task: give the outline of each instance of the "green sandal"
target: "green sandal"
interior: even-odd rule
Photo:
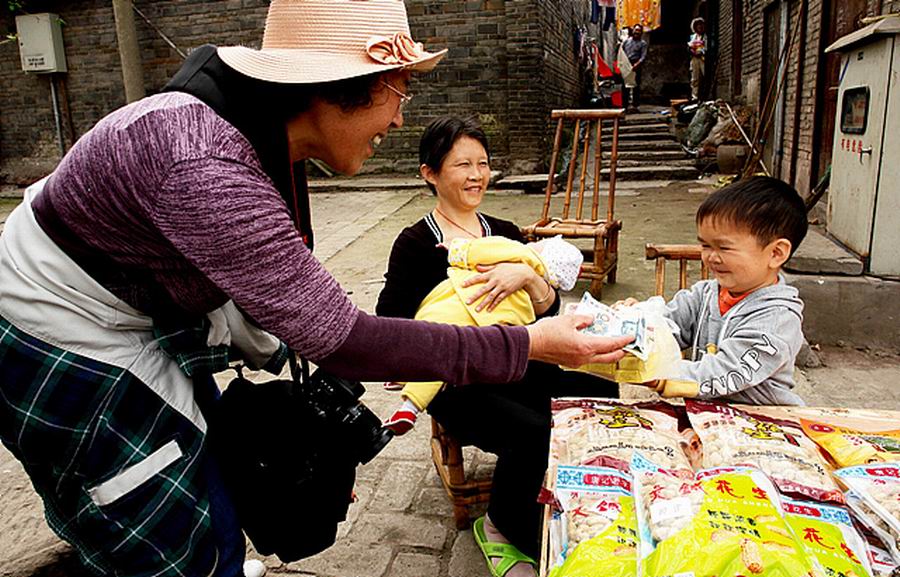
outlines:
[[[491,574],[495,577],[504,577],[513,566],[521,562],[527,563],[535,567],[536,563],[532,558],[524,554],[511,544],[488,541],[484,531],[485,517],[480,517],[474,522],[473,527],[474,538],[484,556]],[[493,560],[499,558],[500,562],[494,567]]]

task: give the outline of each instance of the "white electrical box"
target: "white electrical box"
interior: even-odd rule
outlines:
[[[836,41],[826,52],[841,52],[841,71],[835,132],[827,220],[828,232],[864,259],[866,272],[877,276],[900,277],[900,144],[900,15],[881,20]]]
[[[47,13],[21,15],[16,17],[16,24],[22,67],[25,72],[42,73],[67,72],[60,17],[55,14]]]

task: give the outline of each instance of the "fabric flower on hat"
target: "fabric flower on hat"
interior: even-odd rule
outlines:
[[[381,36],[374,36],[367,41],[366,50],[369,56],[380,63],[389,65],[409,63],[415,62],[422,57],[424,50],[423,43],[415,42],[406,32],[398,32],[391,37]]]

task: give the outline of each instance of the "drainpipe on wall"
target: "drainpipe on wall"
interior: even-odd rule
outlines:
[[[782,83],[783,75],[788,74],[790,55],[786,53],[783,67],[779,67],[779,76],[777,81],[780,88],[775,113],[774,141],[775,147],[772,171],[774,177],[780,178],[782,171],[782,163],[784,155],[784,134],[787,82]],[[778,53],[783,55],[787,39],[790,6],[786,0],[780,0],[780,29]]]

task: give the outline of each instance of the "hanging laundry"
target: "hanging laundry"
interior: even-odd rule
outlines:
[[[646,32],[658,28],[661,24],[660,0],[617,0],[616,9],[617,20],[619,28],[631,27],[637,24],[641,24]]]
[[[614,6],[605,7],[605,11],[603,20],[602,29],[604,31],[608,31],[612,27],[615,22],[616,18],[616,10]],[[610,0],[614,2],[616,0]]]
[[[589,0],[591,5],[591,16],[590,21],[592,24],[596,24],[599,22],[601,3],[600,5],[600,0]]]

